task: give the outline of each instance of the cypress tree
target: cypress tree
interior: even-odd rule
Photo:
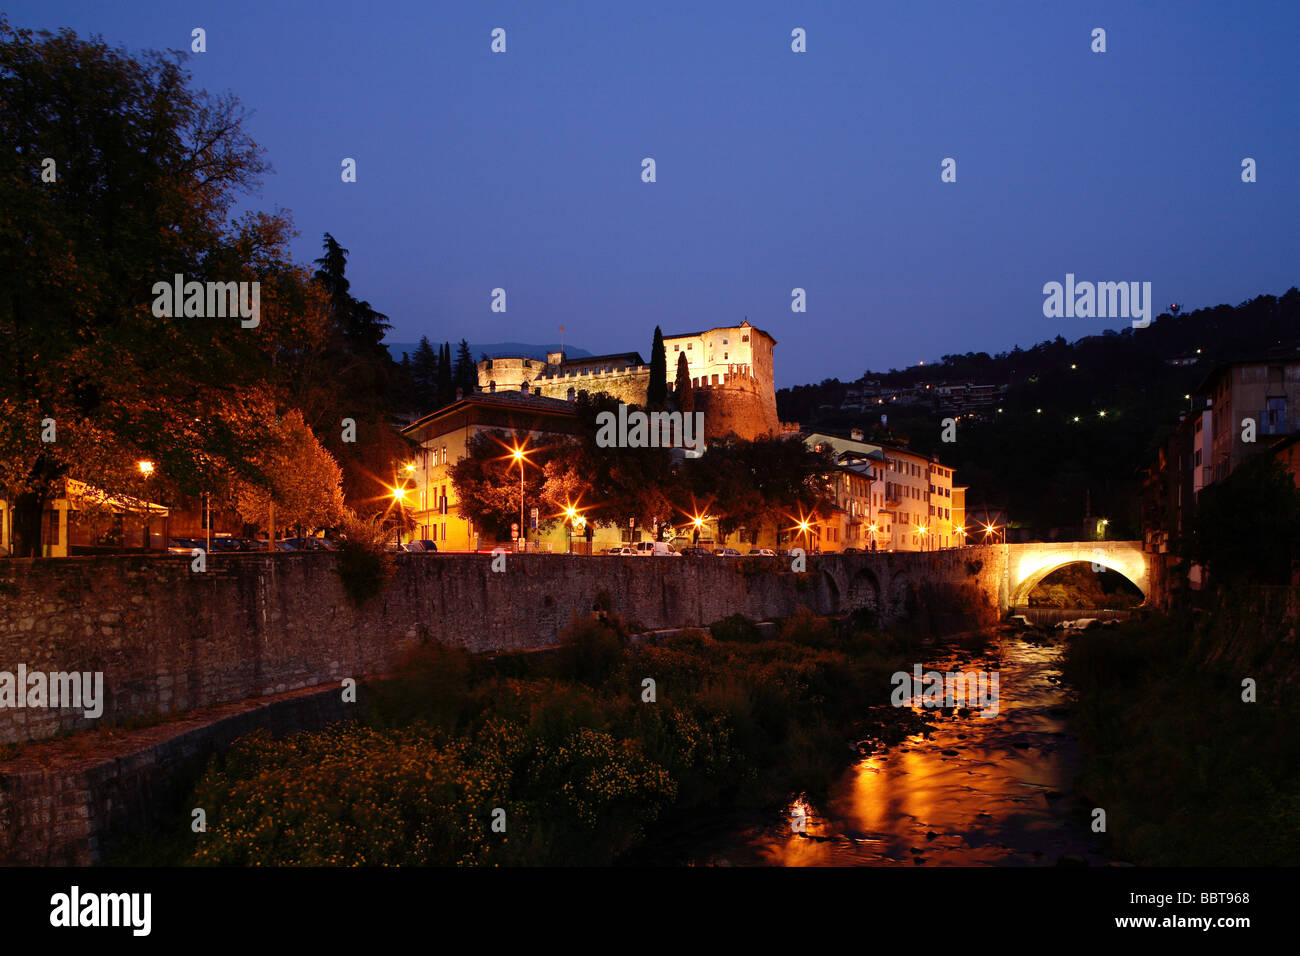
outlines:
[[[651,350],[650,379],[647,391],[646,406],[653,409],[661,409],[666,405],[668,390],[667,382],[666,351],[660,327],[656,326]]]

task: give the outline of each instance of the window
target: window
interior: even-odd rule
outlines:
[[[688,343],[687,347],[688,351],[692,350],[693,344],[694,343]]]
[[[744,334],[743,336],[742,334],[742,343],[744,342],[748,342],[749,340],[749,336],[748,334]]]
[[[1287,433],[1286,412],[1286,399],[1282,397],[1267,398],[1267,406],[1265,410],[1263,426],[1261,430],[1263,434],[1283,434]]]

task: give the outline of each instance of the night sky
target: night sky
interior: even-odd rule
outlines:
[[[778,386],[860,374],[970,350],[997,351],[1057,336],[1073,339],[1129,324],[1121,319],[1044,318],[1042,285],[1073,272],[1080,281],[1152,281],[1157,313],[1174,300],[1189,309],[1283,292],[1300,280],[1300,4],[1292,2],[1017,3],[425,3],[259,2],[20,2],[5,5],[12,26],[94,33],[129,49],[189,49],[191,28],[206,28],[208,52],[189,57],[196,87],[233,92],[254,114],[248,127],[274,169],[249,207],[290,210],[300,234],[292,251],[304,263],[317,257],[326,230],[350,250],[353,292],[391,317],[390,340],[555,341],[563,323],[567,342],[597,352],[648,351],[654,325],[670,334],[749,320],[775,335]],[[807,289],[807,314],[790,312],[792,288]],[[358,182],[340,182],[342,158],[357,159]],[[944,157],[957,160],[957,183],[939,181]],[[507,290],[507,313],[489,311],[494,287]],[[657,183],[641,182],[642,157],[656,159]],[[507,30],[507,53],[489,51],[495,27]],[[1257,160],[1258,182],[1240,181],[1244,157]],[[1095,27],[1106,29],[1107,53],[1090,52]],[[795,27],[807,31],[807,53],[790,51]]]

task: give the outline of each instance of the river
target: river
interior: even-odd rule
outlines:
[[[762,866],[1104,865],[1097,841],[1090,832],[1091,810],[1072,791],[1079,758],[1077,741],[1071,732],[1059,666],[1062,642],[1033,643],[1014,635],[993,635],[979,648],[950,638],[928,645],[920,662],[925,670],[999,672],[999,705],[996,717],[926,710],[925,717],[935,728],[931,736],[913,735],[898,745],[866,753],[846,770],[819,805],[795,794],[787,807],[763,817],[701,819],[660,840],[646,861],[664,864]],[[802,810],[805,833],[795,832],[794,819]]]

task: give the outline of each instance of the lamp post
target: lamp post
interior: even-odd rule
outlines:
[[[568,523],[568,553],[571,555],[573,551],[572,543],[574,525],[579,519],[576,510],[572,505],[565,508],[565,513]]]
[[[401,537],[403,508],[405,501],[406,489],[403,487],[395,486],[392,491],[394,503],[398,510],[397,531],[397,543],[399,550],[401,546]]]
[[[525,454],[522,448],[517,447],[512,450],[512,459],[518,463],[520,471],[520,498],[519,521],[519,530],[521,546],[520,550],[526,550],[526,531],[524,523],[524,472]]]
[[[142,500],[144,516],[143,521],[143,547],[147,551],[149,547],[149,518],[150,514],[149,503],[147,499],[147,488],[142,482]],[[149,460],[141,460],[137,462],[137,468],[145,482],[153,475],[155,468],[154,463]]]

